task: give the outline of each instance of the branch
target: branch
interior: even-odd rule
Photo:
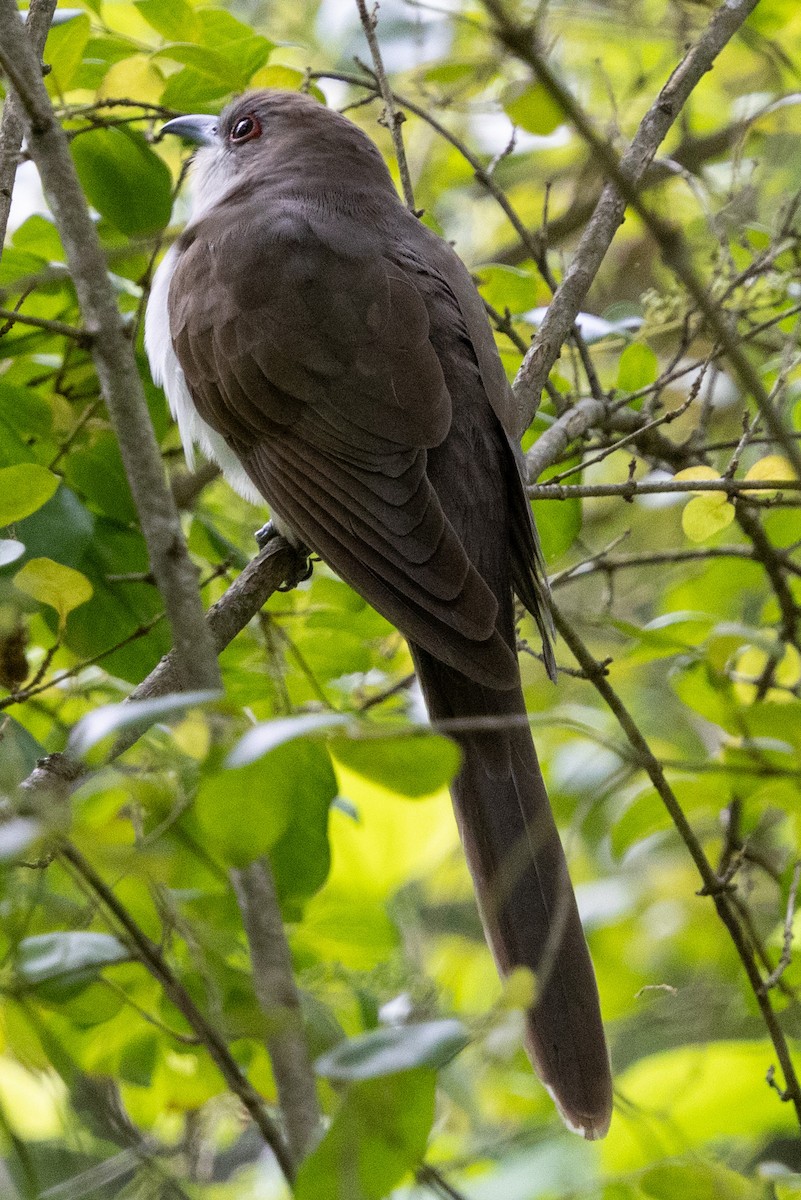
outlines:
[[[629,501],[638,495],[707,492],[724,492],[731,497],[747,492],[801,492],[801,479],[777,480],[733,480],[722,477],[720,479],[690,480],[628,481],[616,484],[593,484],[571,485],[546,483],[529,485],[526,490],[531,499],[550,499],[565,500],[573,498],[582,498],[620,496]]]
[[[711,547],[707,546],[695,549],[680,549],[611,556],[605,550],[587,560],[565,569],[549,579],[551,590],[585,578],[590,574],[603,573],[610,575],[619,570],[666,565],[693,561],[705,563],[712,558],[738,558],[750,561],[761,561],[753,547],[732,545],[732,546]],[[788,563],[786,568],[792,570],[794,565]],[[801,575],[801,566],[794,569]]]
[[[718,913],[730,936],[744,968],[781,1066],[786,1085],[782,1097],[792,1102],[801,1127],[801,1087],[793,1065],[786,1039],[727,888],[709,861],[664,773],[663,766],[654,755],[631,715],[609,682],[606,671],[594,658],[571,624],[555,605],[553,613],[556,629],[587,676],[615,717],[660,797],[695,864],[703,884],[701,894],[711,897]]]
[[[589,117],[552,70],[541,51],[534,32],[530,28],[513,24],[498,0],[483,0],[499,21],[498,34],[508,47],[530,66],[551,98],[560,106],[592,151],[617,193],[620,220],[627,204],[639,215],[659,247],[664,262],[688,292],[716,342],[722,347],[745,391],[751,395],[769,432],[784,452],[801,478],[801,451],[782,415],[776,408],[757,371],[742,348],[739,338],[719,303],[710,297],[708,286],[693,270],[690,249],[680,230],[645,207],[639,194],[636,180],[605,139],[597,133]],[[716,13],[707,31],[707,35],[717,27],[733,33],[756,6],[759,0],[728,0]],[[670,120],[666,131],[679,109],[674,100],[662,100],[662,106]],[[681,66],[661,94],[662,98],[681,72]],[[525,377],[526,363],[525,359],[515,383]],[[540,390],[528,400],[538,402]],[[703,69],[710,69],[711,61]]]
[[[30,152],[38,167],[65,250],[88,332],[92,335],[92,353],[106,404],[115,430],[147,545],[153,571],[164,600],[172,631],[180,689],[219,687],[219,671],[200,603],[197,572],[188,556],[176,508],[168,487],[131,344],[123,326],[99,241],[74,169],[66,137],[56,118],[42,80],[39,64],[23,28],[14,0],[0,0],[0,59],[27,117]]]
[[[249,946],[256,997],[268,1023],[266,1043],[277,1085],[281,1110],[284,1116],[291,1155],[296,1165],[310,1149],[319,1135],[321,1119],[314,1074],[303,1029],[300,1001],[269,860],[263,859],[245,868],[231,871],[231,880],[238,902]]]
[[[6,97],[0,122],[0,257],[5,240],[16,172],[19,161],[21,144],[24,133],[24,113],[17,97],[11,94]],[[57,0],[31,0],[26,26],[27,33],[33,53],[37,60],[41,59]]]
[[[70,338],[83,348],[88,348],[92,341],[92,335],[85,330],[54,319],[47,319],[23,314],[17,311],[0,308],[0,320],[4,322],[3,326],[0,330],[0,339],[15,325],[20,324],[39,329],[54,334]]]
[[[669,159],[657,159],[648,167],[641,181],[641,188],[648,190],[675,176],[676,165],[691,174],[698,175],[706,164],[732,149],[743,136],[751,122],[743,118],[707,134],[686,136],[669,155]],[[583,180],[580,194],[575,197],[564,213],[547,221],[541,229],[535,232],[529,231],[529,236],[540,236],[546,248],[553,249],[585,226],[590,219],[602,195],[603,185],[602,179],[589,193]],[[493,261],[515,267],[529,257],[529,248],[524,240],[508,245],[493,255]]]
[[[730,0],[717,9],[703,35],[679,64],[644,117],[627,151],[619,161],[611,147],[596,135],[589,122],[569,95],[570,107],[563,105],[564,91],[540,53],[529,26],[515,25],[500,0],[483,0],[495,23],[496,36],[517,56],[529,64],[547,90],[565,110],[589,145],[609,180],[583,234],[574,257],[516,378],[515,389],[529,422],[538,405],[544,382],[556,361],[617,230],[623,220],[627,201],[643,178],[657,150],[689,96],[757,4],[759,0]],[[601,154],[596,143],[604,148]]]
[[[376,32],[378,3],[370,14],[368,13],[365,0],[356,0],[357,8],[373,61],[376,82],[384,104],[384,120],[391,134],[406,204],[413,213],[418,214],[415,204],[413,188],[401,132],[401,126],[405,120],[405,116],[395,108],[393,94],[386,75]]]
[[[287,1180],[291,1182],[294,1177],[294,1167],[279,1129],[266,1111],[262,1099],[243,1074],[219,1032],[206,1019],[166,962],[159,948],[140,928],[104,881],[73,844],[65,840],[59,845],[59,854],[85,881],[123,932],[136,957],[160,983],[166,996],[181,1013],[198,1036],[216,1064],[231,1091],[239,1098],[273,1152]]]

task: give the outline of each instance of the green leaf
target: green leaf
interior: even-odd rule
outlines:
[[[239,741],[231,752],[225,764],[229,767],[240,767],[252,763],[287,742],[325,730],[332,727],[352,723],[352,718],[346,714],[333,712],[306,713],[286,718],[279,718],[261,723],[249,730]]]
[[[115,36],[91,36],[85,48],[82,62],[73,80],[73,87],[94,90],[99,88],[111,66],[132,56],[136,50],[136,44],[124,38]]]
[[[540,298],[540,286],[533,272],[519,268],[490,263],[479,268],[477,272],[481,294],[489,304],[502,313],[508,308],[512,314],[523,314],[536,307]]]
[[[243,86],[259,68],[264,66],[276,44],[259,35],[254,34],[251,28],[222,8],[200,8],[197,14],[199,29],[199,40],[204,44],[226,55],[228,59],[238,65]]]
[[[549,564],[558,560],[572,545],[582,528],[583,517],[582,502],[577,498],[571,497],[565,500],[545,499],[532,501],[532,508],[544,559]],[[574,477],[569,481],[574,483],[578,477]],[[548,481],[543,477],[542,482]]]
[[[312,95],[325,105],[326,99],[324,94],[316,84],[308,85],[307,73],[282,65],[265,66],[254,73],[249,82],[250,87],[256,88],[281,89],[298,91],[308,86],[308,94]]]
[[[12,717],[6,714],[3,718],[2,735],[2,751],[0,755],[0,791],[10,793],[30,774],[39,759],[44,756],[45,749],[27,729]]]
[[[184,68],[170,76],[162,93],[161,102],[163,106],[188,112],[216,112],[220,110],[222,98],[227,96],[230,90],[225,82],[190,67]]]
[[[90,501],[92,507],[121,522],[132,523],[136,521],[137,514],[120,453],[117,440],[113,433],[102,429],[89,444],[74,449],[65,463],[65,479],[84,498]]]
[[[28,937],[19,942],[16,964],[17,973],[26,984],[34,985],[58,978],[87,973],[96,975],[103,966],[131,960],[132,955],[125,945],[112,935],[87,931],[74,932],[58,932]]]
[[[438,734],[411,731],[404,735],[391,733],[386,736],[357,738],[336,737],[331,744],[332,751],[337,760],[361,776],[394,792],[414,798],[427,796],[450,784],[459,769],[460,753],[456,743]]]
[[[149,147],[142,135],[125,128],[111,127],[92,130],[73,139],[71,149],[81,184],[90,202],[98,212],[121,232],[132,237],[146,235],[160,230],[168,223],[172,205],[172,180],[166,164]]]
[[[216,83],[231,89],[235,88],[241,79],[241,69],[224,55],[209,47],[181,42],[165,46],[155,52],[154,57],[163,57],[190,67],[199,72],[212,78]]]
[[[67,618],[72,611],[90,599],[92,595],[92,585],[84,575],[72,568],[48,558],[36,558],[28,561],[14,577],[14,586],[38,602],[50,606],[58,613],[59,627],[63,628]]]
[[[536,500],[532,502],[532,509],[544,559],[550,565],[567,552],[581,531],[583,520],[582,500],[571,497],[565,500],[557,499]],[[558,474],[567,468],[579,465],[579,459],[573,458],[548,467],[541,475],[538,482],[546,483],[551,476]],[[582,482],[582,475],[577,471],[568,481],[569,484]]]
[[[426,1067],[360,1082],[349,1087],[344,1101],[322,1141],[300,1167],[295,1190],[295,1200],[381,1200],[422,1159],[434,1114],[435,1073]]]
[[[362,1035],[339,1042],[330,1052],[316,1060],[315,1069],[318,1074],[326,1078],[343,1081],[375,1078],[418,1067],[440,1068],[462,1050],[470,1040],[469,1032],[459,1020],[449,1019],[376,1029]]]
[[[658,375],[659,365],[657,357],[653,350],[643,342],[634,342],[624,349],[619,359],[617,385],[618,389],[624,392],[635,392],[654,383]]]
[[[328,753],[323,746],[310,741],[294,746],[293,759],[303,769],[303,785],[294,787],[288,825],[283,834],[274,842],[269,851],[278,896],[288,916],[297,914],[299,907],[323,886],[330,870],[331,858],[328,836],[329,812],[337,793],[337,782]]]
[[[198,22],[193,8],[184,0],[169,0],[169,4],[163,0],[136,0],[135,7],[148,23],[167,40],[182,40],[193,39],[197,36]]]
[[[282,892],[293,899],[316,889],[321,871],[324,878],[328,868],[328,850],[324,835],[325,816],[337,789],[326,750],[307,741],[291,740],[245,766],[214,771],[202,780],[194,806],[195,814],[208,839],[208,844],[230,865],[245,866],[274,848],[279,862]],[[311,828],[314,848],[308,864],[299,862],[304,830]],[[297,892],[292,877],[293,863],[300,872]]]
[[[518,82],[508,86],[503,95],[503,106],[512,123],[528,132],[541,135],[547,135],[555,131],[566,120],[561,107],[547,92],[540,83],[528,84],[524,82]]]
[[[59,485],[59,479],[51,472],[37,464],[28,463],[0,469],[0,526],[5,526],[21,520],[38,510],[52,497]]]
[[[90,34],[90,19],[85,13],[81,13],[51,29],[48,35],[43,58],[52,70],[44,79],[49,92],[53,97],[60,97],[68,90],[81,63],[83,54]]]
[[[656,1200],[675,1200],[680,1197],[684,1200],[763,1200],[765,1193],[763,1184],[752,1181],[720,1164],[701,1160],[661,1163],[644,1172],[640,1178],[640,1186],[645,1195]]]
[[[65,261],[65,255],[59,234],[53,221],[40,214],[36,213],[26,219],[16,230],[13,236],[13,245],[22,250],[28,250],[39,255],[52,262],[61,262]]]
[[[103,706],[92,711],[79,722],[71,733],[68,745],[68,754],[73,757],[82,757],[102,740],[112,734],[116,735],[127,729],[138,728],[143,731],[158,720],[182,714],[188,709],[219,699],[220,693],[212,690],[168,694],[150,699],[126,702]]]

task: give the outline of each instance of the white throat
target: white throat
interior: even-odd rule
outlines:
[[[178,425],[187,465],[193,471],[195,463],[194,446],[199,446],[207,458],[217,463],[234,489],[252,503],[261,504],[263,500],[236,457],[219,433],[201,419],[195,407],[173,345],[169,324],[168,296],[173,274],[178,260],[178,248],[174,245],[168,251],[155,273],[145,316],[144,343],[154,382],[163,387],[173,416]],[[191,176],[191,208],[190,225],[218,203],[235,183],[235,177],[227,176],[220,159],[224,151],[214,146],[198,150],[193,161]]]

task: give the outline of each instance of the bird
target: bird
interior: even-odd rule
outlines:
[[[525,1013],[525,1050],[568,1127],[590,1140],[605,1136],[612,1116],[612,1081],[595,975],[528,722],[517,657],[515,596],[537,621],[547,673],[556,678],[547,577],[525,488],[516,403],[473,279],[455,251],[401,202],[378,146],[357,125],[308,94],[275,90],[248,91],[217,116],[189,115],[169,120],[161,130],[195,143],[189,221],[155,272],[145,323],[145,345],[155,383],[163,385],[191,466],[195,445],[220,466],[234,488],[253,502],[267,503],[276,530],[321,559],[406,637],[432,723],[451,730],[461,750],[461,766],[451,788],[453,806],[488,944],[502,978],[521,966],[534,974],[534,997]]]

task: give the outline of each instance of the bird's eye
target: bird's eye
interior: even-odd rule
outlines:
[[[253,114],[249,114],[237,120],[230,132],[229,139],[233,144],[240,144],[259,137],[262,131],[261,126],[257,118]]]

